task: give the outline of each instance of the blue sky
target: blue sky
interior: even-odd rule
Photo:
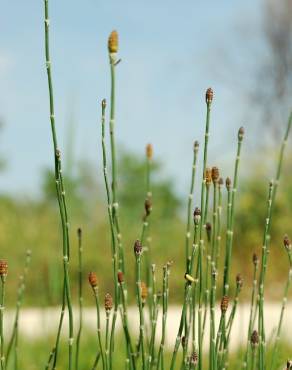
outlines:
[[[210,165],[223,165],[233,158],[237,130],[243,123],[249,108],[243,96],[251,81],[250,71],[262,46],[260,41],[261,1],[248,0],[232,2],[225,0],[219,2],[191,1],[94,1],[50,0],[51,36],[51,53],[53,72],[57,129],[61,148],[65,147],[68,121],[73,116],[76,123],[75,149],[77,158],[85,157],[100,163],[99,101],[109,95],[109,73],[107,49],[107,37],[112,29],[118,29],[120,36],[120,56],[123,60],[117,68],[117,135],[120,146],[142,154],[146,143],[153,142],[156,157],[166,164],[165,171],[175,178],[178,190],[187,189],[192,155],[192,143],[196,138],[202,143],[205,113],[204,94],[207,87],[212,86],[215,92],[213,111]],[[0,117],[4,124],[1,139],[1,151],[7,159],[7,169],[0,177],[0,190],[20,193],[37,193],[40,182],[40,169],[52,164],[52,149],[48,110],[48,96],[44,56],[43,1],[28,0],[24,2],[11,0],[1,4],[0,83]]]

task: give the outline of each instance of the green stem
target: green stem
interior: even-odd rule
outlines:
[[[20,311],[23,299],[25,289],[26,279],[30,262],[31,260],[31,252],[29,249],[26,253],[25,265],[24,267],[23,274],[19,279],[19,283],[18,287],[17,296],[16,311],[14,321],[12,333],[8,344],[6,355],[6,367],[8,366],[11,350],[14,342],[16,347],[16,339],[18,331],[18,327]],[[17,363],[17,359],[15,359],[15,363]]]
[[[279,342],[281,333],[283,319],[287,301],[288,297],[288,293],[290,286],[292,278],[292,258],[291,249],[288,250],[289,264],[289,269],[288,276],[284,292],[284,296],[283,298],[280,316],[277,329],[275,343],[273,347],[272,358],[271,363],[270,370],[273,370],[275,366],[275,362],[278,355]]]
[[[69,279],[69,259],[70,251],[68,230],[69,226],[67,210],[61,165],[60,152],[58,149],[56,132],[55,127],[54,99],[53,94],[53,88],[51,72],[51,66],[49,42],[49,26],[50,22],[49,17],[48,0],[44,0],[45,16],[45,54],[47,75],[48,81],[49,97],[50,117],[52,136],[54,149],[55,169],[55,178],[57,191],[57,195],[62,226],[63,234],[63,258],[64,280],[66,298],[68,307],[69,319],[69,338],[68,342],[69,350],[69,370],[72,370],[72,358],[73,332],[73,315]]]
[[[96,285],[94,288],[93,286],[93,291],[95,299],[96,306],[97,322],[97,334],[99,346],[99,354],[101,355],[102,363],[103,370],[106,370],[106,366],[105,359],[102,342],[101,333],[101,329],[100,310],[98,294],[98,288]]]
[[[187,208],[187,225],[186,230],[185,245],[186,265],[187,267],[187,262],[189,255],[189,249],[191,233],[191,229],[192,209],[192,203],[194,192],[194,188],[196,172],[197,164],[197,159],[199,146],[198,142],[194,142],[193,153],[193,161],[191,177],[190,191],[189,194]]]
[[[78,238],[78,285],[79,307],[79,326],[76,343],[76,350],[75,365],[75,369],[78,370],[79,368],[79,359],[80,345],[81,337],[83,322],[83,283],[82,285],[83,279],[83,273],[82,254],[83,250],[82,239],[82,230],[79,228],[77,232]]]
[[[4,311],[5,291],[6,274],[4,275],[5,274],[1,275],[1,289],[0,316],[0,329],[1,349],[1,360],[0,358],[1,366],[1,370],[5,370],[5,362],[4,343],[4,336],[3,323],[4,319],[3,317]]]
[[[226,251],[224,271],[223,295],[228,295],[229,291],[229,280],[231,260],[232,251],[233,237],[234,220],[235,202],[235,195],[237,191],[238,173],[242,143],[243,139],[243,130],[244,129],[240,128],[238,134],[238,138],[237,153],[235,163],[232,191],[230,200],[230,195],[228,190],[228,210],[230,207],[230,211],[229,218],[227,227],[226,246]]]
[[[144,349],[144,317],[142,300],[141,293],[141,254],[139,253],[137,254],[136,255],[136,290],[137,302],[139,310],[139,339],[141,347],[142,357],[142,370],[146,370],[145,347]]]

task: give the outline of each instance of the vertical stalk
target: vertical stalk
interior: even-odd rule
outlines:
[[[162,330],[161,341],[158,354],[157,363],[157,370],[159,369],[159,367],[163,370],[165,369],[164,364],[164,350],[166,334],[166,324],[168,308],[168,281],[170,270],[170,263],[167,263],[163,268],[163,303],[162,324]],[[161,362],[161,367],[159,366],[160,364]]]
[[[191,233],[191,225],[192,207],[192,203],[194,192],[194,188],[196,172],[197,164],[197,159],[199,147],[199,145],[198,141],[194,141],[193,152],[193,161],[191,179],[190,190],[188,199],[187,210],[187,223],[185,241],[185,247],[186,267],[189,255],[189,248]]]
[[[109,59],[110,63],[111,85],[110,112],[110,136],[111,158],[112,180],[112,216],[114,225],[116,229],[118,242],[119,270],[125,273],[124,257],[119,220],[118,207],[119,207],[117,195],[117,181],[116,158],[115,131],[115,109],[116,99],[115,68],[118,62],[117,60],[118,42],[118,35],[116,31],[113,31],[109,37],[108,43]],[[115,323],[115,320],[112,321]]]
[[[277,357],[278,353],[279,343],[281,332],[283,319],[287,301],[289,288],[290,288],[292,277],[292,259],[291,244],[289,240],[288,244],[285,244],[285,239],[286,241],[289,239],[285,238],[284,241],[285,246],[287,249],[289,261],[289,269],[288,276],[285,287],[284,292],[284,296],[282,302],[281,311],[277,329],[275,343],[273,347],[271,365],[269,370],[273,370],[275,366],[275,361]]]
[[[82,254],[83,250],[82,239],[82,231],[80,227],[77,231],[78,241],[78,285],[79,307],[79,326],[76,343],[76,352],[75,365],[75,369],[78,370],[79,368],[79,361],[80,343],[82,330],[83,322],[83,271]]]
[[[136,240],[134,248],[136,260],[136,295],[139,312],[139,341],[141,346],[142,358],[142,370],[146,370],[145,348],[144,345],[144,317],[142,300],[141,291],[141,258],[142,246],[139,240]]]
[[[262,254],[261,267],[259,281],[259,299],[258,303],[259,315],[258,325],[259,345],[259,365],[260,369],[264,369],[265,359],[265,338],[264,315],[264,288],[265,278],[267,266],[267,259],[269,252],[269,242],[270,238],[269,233],[269,227],[271,219],[272,203],[273,189],[274,185],[272,180],[269,185],[269,192],[267,204],[267,213],[265,223],[263,239]]]
[[[7,265],[6,261],[0,261],[0,266],[1,286],[1,291],[0,312],[0,330],[1,348],[0,346],[1,356],[0,360],[1,366],[1,370],[5,370],[5,363],[4,342],[4,329],[3,325],[4,317],[4,311],[5,291],[5,287],[7,272]]]
[[[211,105],[213,98],[213,91],[209,88],[206,93],[206,100],[207,112],[206,116],[205,139],[204,147],[203,166],[202,182],[201,191],[201,211],[202,217],[200,223],[200,231],[199,233],[200,237],[199,248],[198,261],[199,271],[198,269],[199,277],[198,286],[199,290],[198,297],[198,306],[199,304],[198,313],[198,346],[199,352],[198,357],[198,369],[201,370],[203,369],[203,362],[202,335],[202,303],[203,281],[203,249],[204,245],[203,234],[203,229],[205,209],[205,197],[206,179],[205,175],[208,156],[208,145],[209,135],[210,117]]]
[[[67,210],[61,165],[60,151],[58,149],[55,125],[54,98],[53,93],[53,88],[51,72],[51,66],[49,42],[49,28],[50,22],[49,17],[48,0],[44,0],[45,22],[45,53],[47,76],[48,80],[49,98],[50,117],[52,136],[54,149],[55,169],[55,177],[58,201],[60,214],[63,233],[63,260],[64,280],[66,300],[68,308],[69,320],[69,338],[68,342],[69,356],[69,370],[72,370],[72,349],[74,337],[73,326],[73,316],[69,278],[69,258],[70,250],[68,229],[69,229],[68,215]]]
[[[8,344],[6,355],[6,367],[8,366],[11,350],[14,343],[16,348],[16,338],[18,334],[19,317],[25,289],[26,279],[30,262],[31,260],[31,251],[27,249],[25,263],[23,273],[20,277],[19,280],[17,295],[17,299],[15,316],[14,320],[12,333]],[[15,358],[15,363],[17,367],[17,358]],[[17,356],[17,352],[15,348],[15,356]]]
[[[103,172],[106,191],[107,201],[107,208],[110,227],[111,239],[112,264],[113,268],[114,290],[114,310],[112,322],[110,341],[109,360],[109,364],[110,370],[112,367],[112,359],[114,347],[114,342],[115,326],[117,314],[118,306],[118,282],[117,278],[118,270],[118,265],[117,256],[118,254],[116,244],[113,216],[113,208],[110,191],[108,178],[107,173],[107,160],[105,142],[105,119],[106,101],[105,98],[102,102],[102,117],[101,121],[102,125],[102,148],[103,168]]]
[[[235,162],[234,176],[233,180],[233,184],[231,196],[230,213],[230,217],[228,222],[226,242],[226,251],[224,271],[223,295],[228,295],[229,291],[229,279],[231,260],[232,249],[233,239],[234,217],[235,203],[235,196],[237,189],[238,176],[238,172],[242,143],[244,135],[244,130],[242,126],[238,132],[238,137],[237,154]],[[229,208],[229,202],[228,205]]]
[[[258,260],[258,258],[256,254],[254,254],[253,257],[253,263],[254,267],[253,274],[253,282],[251,298],[250,311],[249,319],[248,332],[248,336],[246,349],[242,368],[247,368],[248,364],[249,352],[250,344],[250,340],[253,328],[253,319],[255,312],[255,303],[257,283]]]

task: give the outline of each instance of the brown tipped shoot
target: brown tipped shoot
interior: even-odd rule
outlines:
[[[236,276],[236,284],[239,289],[241,289],[243,285],[243,279],[241,274],[239,272]]]
[[[153,147],[151,143],[148,143],[146,146],[146,156],[148,160],[152,160],[153,156]]]
[[[221,311],[224,315],[225,314],[228,308],[229,301],[229,297],[225,295],[225,296],[222,297],[221,302],[221,306],[220,304],[221,310]]]
[[[90,272],[88,275],[88,279],[89,283],[93,289],[97,287],[98,285],[98,281],[97,276],[95,272]]]
[[[199,149],[199,143],[200,142],[196,141],[194,143],[194,151],[196,151],[196,153]]]
[[[243,140],[244,135],[245,131],[243,127],[240,127],[238,131],[238,140],[241,141]]]
[[[144,304],[146,301],[148,294],[148,289],[146,284],[144,283],[146,282],[141,282],[141,293],[142,303]]]
[[[231,179],[228,177],[227,176],[225,183],[227,191],[230,191],[232,182],[231,183]]]
[[[219,179],[220,175],[219,177],[219,171],[218,167],[214,166],[211,171],[212,180],[214,184],[218,183]]]
[[[211,169],[207,167],[205,171],[205,182],[207,187],[209,187],[211,185],[212,179],[212,171]]]
[[[258,265],[259,261],[258,257],[256,253],[254,253],[253,256],[252,261],[253,259],[253,263],[256,267]]]
[[[212,103],[214,95],[212,88],[211,87],[207,89],[206,92],[205,99],[206,97],[206,104],[209,105]]]
[[[124,275],[122,271],[119,271],[117,275],[119,285],[120,283],[121,285],[124,281]]]
[[[218,182],[219,186],[222,186],[224,183],[224,181],[222,177],[220,177]]]
[[[106,99],[103,99],[101,105],[103,110],[104,109],[106,108]]]
[[[112,294],[107,293],[105,296],[104,303],[105,310],[108,314],[110,312],[113,306],[113,299],[111,295]]]
[[[6,277],[8,272],[8,266],[7,261],[4,260],[0,260],[0,274],[1,278]]]
[[[211,238],[212,226],[210,222],[207,222],[206,225],[206,230],[208,242],[210,242]]]
[[[200,208],[196,207],[193,214],[194,221],[195,225],[198,225],[200,221],[201,217],[201,212]]]
[[[251,345],[253,349],[257,347],[259,343],[259,336],[257,331],[255,330],[254,330],[251,335],[250,342],[251,340]]]
[[[108,40],[108,49],[110,54],[119,52],[118,51],[118,34],[116,30],[113,30],[110,34]]]
[[[287,251],[290,251],[291,249],[291,242],[288,236],[289,235],[285,235],[283,239],[283,243],[285,248],[286,248]]]
[[[136,256],[137,256],[141,255],[142,251],[142,245],[140,241],[138,240],[136,240],[134,246],[134,252]]]
[[[151,199],[147,198],[144,203],[145,214],[147,217],[151,214],[152,208],[152,203]]]

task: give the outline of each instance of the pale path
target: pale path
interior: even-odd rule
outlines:
[[[20,334],[31,340],[42,338],[49,335],[54,335],[56,332],[60,313],[60,309],[56,308],[40,309],[42,308],[35,308],[31,309],[22,309],[20,316]],[[230,344],[231,348],[235,348],[242,343],[246,344],[247,336],[247,331],[249,315],[249,306],[241,303],[238,307],[237,313],[233,326],[231,342]],[[170,306],[167,319],[167,335],[166,346],[173,346],[177,332],[180,319],[181,309],[177,306]],[[268,339],[278,323],[280,312],[280,307],[279,303],[268,303],[265,309],[265,316],[266,338]],[[84,308],[84,331],[89,330],[94,331],[96,327],[96,312],[94,308]],[[289,339],[287,334],[291,333],[292,323],[292,304],[287,304],[283,324],[283,334],[286,338],[292,342],[291,338]],[[139,324],[138,310],[134,307],[130,307],[128,311],[130,327],[138,329]],[[10,331],[14,315],[14,310],[5,310],[5,326],[6,330]],[[161,333],[161,314],[158,320],[158,325],[157,334]],[[67,317],[65,319],[63,332],[66,332],[68,326]],[[216,313],[216,322],[219,322],[220,314],[219,309]],[[75,308],[74,314],[77,326],[78,312]],[[117,331],[121,330],[120,318],[117,323]],[[102,326],[105,322],[105,316],[102,311]],[[208,329],[204,338],[208,338]]]

